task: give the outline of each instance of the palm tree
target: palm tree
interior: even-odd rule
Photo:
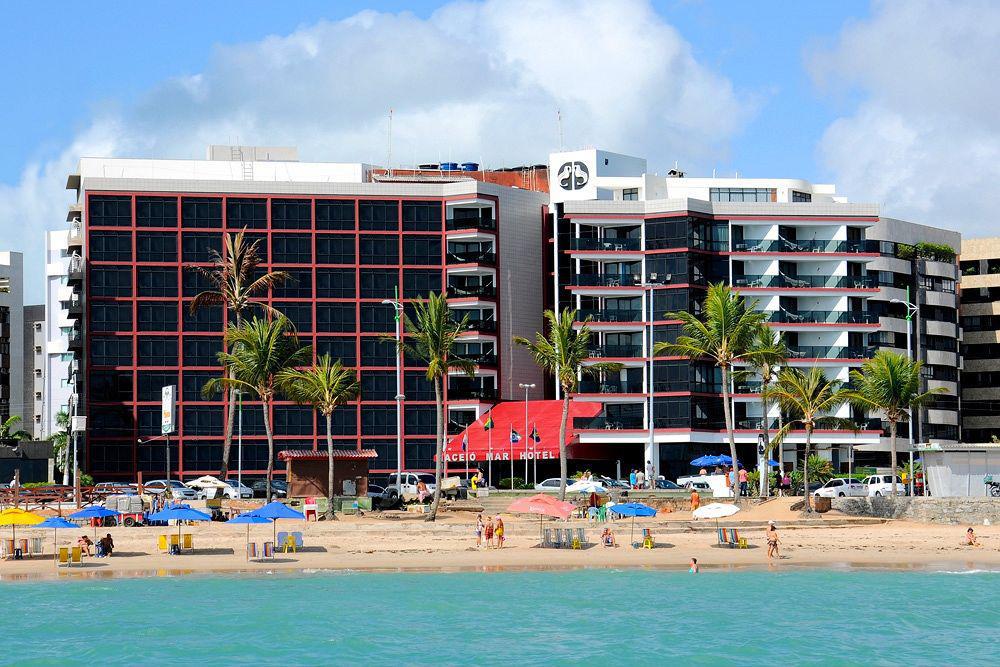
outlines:
[[[812,367],[806,373],[797,368],[785,368],[779,373],[776,381],[763,392],[767,399],[775,401],[788,418],[784,424],[775,435],[774,442],[779,446],[795,426],[804,428],[806,436],[803,469],[805,512],[812,512],[808,486],[809,474],[808,466],[813,432],[817,426],[825,426],[856,429],[856,425],[850,420],[829,416],[847,402],[847,391],[841,388],[841,381],[827,379],[820,368]]]
[[[311,360],[312,352],[309,346],[301,347],[287,318],[280,316],[270,320],[256,317],[239,325],[231,325],[226,331],[226,341],[229,352],[219,352],[219,359],[225,369],[224,376],[208,381],[203,390],[204,395],[211,396],[223,388],[245,390],[259,398],[262,404],[264,424],[268,445],[268,460],[266,490],[267,502],[271,501],[271,480],[273,475],[274,455],[273,433],[270,418],[270,409],[279,388],[278,376],[287,369],[308,364]]]
[[[290,278],[289,274],[283,271],[274,271],[254,276],[260,261],[257,251],[261,239],[250,241],[244,238],[245,229],[235,234],[227,234],[224,238],[224,253],[211,250],[211,267],[188,265],[187,269],[197,272],[207,279],[215,288],[197,294],[189,307],[192,314],[204,307],[219,306],[233,313],[236,327],[241,324],[245,313],[253,307],[268,315],[276,316],[281,314],[266,303],[256,300],[267,295],[268,290]],[[225,427],[220,479],[227,479],[232,441],[237,389],[231,386],[228,397],[228,414]]]
[[[429,293],[427,300],[413,301],[414,318],[402,313],[405,336],[400,342],[391,336],[382,336],[383,340],[397,344],[397,353],[403,353],[420,360],[427,365],[426,378],[434,383],[435,395],[436,417],[436,451],[435,488],[431,511],[426,521],[434,521],[440,504],[444,459],[445,426],[443,412],[443,382],[450,369],[459,369],[470,377],[474,376],[475,366],[471,361],[451,356],[458,337],[466,328],[468,315],[456,322],[448,305],[446,291],[439,294]]]
[[[564,309],[560,315],[550,310],[545,311],[544,317],[548,325],[548,336],[538,331],[534,342],[522,337],[514,337],[514,342],[527,348],[538,366],[555,377],[562,391],[563,401],[559,435],[560,469],[560,500],[564,500],[567,483],[567,465],[565,440],[571,394],[577,391],[580,374],[597,376],[605,372],[616,372],[622,368],[621,364],[605,362],[584,366],[583,362],[590,357],[590,344],[592,332],[587,325],[591,318],[586,319],[580,327],[576,329],[577,310]]]
[[[59,429],[57,432],[50,435],[49,439],[53,444],[55,464],[63,473],[63,485],[68,487],[70,474],[69,447],[70,435],[69,430],[70,420],[70,416],[66,409],[60,409],[55,416],[55,422]]]
[[[774,363],[780,362],[780,356],[771,351],[758,348],[755,344],[759,329],[765,321],[766,315],[753,309],[755,302],[748,305],[744,298],[734,292],[729,285],[720,282],[709,286],[703,309],[704,322],[691,313],[684,311],[666,313],[665,318],[681,320],[683,334],[673,343],[657,343],[654,348],[654,355],[681,356],[695,360],[708,359],[721,369],[724,418],[734,470],[737,463],[733,418],[730,401],[730,376],[736,364],[758,364],[768,358]],[[738,475],[732,475],[732,488],[735,498],[737,494]]]
[[[764,392],[773,382],[777,374],[789,355],[788,349],[780,332],[764,324],[758,329],[753,343],[758,354],[754,358],[751,365],[761,377],[761,398],[763,417],[762,430],[767,447],[764,457],[769,457],[774,449],[771,445],[769,430],[769,402]],[[765,498],[768,494],[768,474],[760,474],[760,495]]]
[[[881,412],[889,423],[891,467],[894,472],[897,468],[897,424],[910,420],[910,411],[930,403],[936,394],[947,393],[943,387],[920,393],[921,362],[910,359],[904,355],[887,350],[879,350],[874,357],[863,364],[860,371],[851,371],[851,379],[856,388],[847,394],[852,407],[867,412]],[[894,474],[891,492],[894,497],[897,491],[896,478]]]
[[[33,435],[23,430],[15,428],[22,421],[20,416],[15,415],[9,417],[0,423],[0,444],[8,446],[15,446],[18,441],[33,440]]]
[[[314,366],[303,370],[292,368],[281,371],[278,376],[278,382],[285,394],[297,403],[312,405],[325,417],[328,458],[328,506],[326,516],[331,521],[334,517],[334,455],[332,435],[332,414],[337,407],[357,397],[360,391],[355,370],[344,368],[340,360],[333,361],[328,354],[323,354]]]

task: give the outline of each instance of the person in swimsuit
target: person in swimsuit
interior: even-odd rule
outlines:
[[[488,517],[486,522],[485,529],[485,537],[487,548],[493,548],[494,530],[494,526],[492,518]]]
[[[477,518],[475,533],[476,533],[476,545],[478,549],[482,547],[483,538],[484,524],[482,514],[479,514]]]
[[[966,534],[965,538],[965,542],[963,542],[963,546],[971,546],[978,547],[982,546],[978,541],[974,531],[972,527],[969,527]]]
[[[500,516],[496,515],[495,535],[497,539],[497,547],[498,549],[502,548],[504,541],[504,524]]]
[[[690,562],[689,571],[690,573],[697,574],[699,571],[699,567],[698,563],[697,558],[692,557]]]
[[[778,547],[779,540],[775,525],[773,521],[769,521],[765,535],[767,543],[767,556],[770,561],[774,557],[780,558]]]
[[[690,508],[692,512],[700,507],[700,496],[696,489],[693,486],[691,490],[690,504]]]
[[[613,532],[606,526],[601,536],[601,541],[604,547],[615,547],[617,546],[615,538]]]

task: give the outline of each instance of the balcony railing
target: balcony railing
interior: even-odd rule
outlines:
[[[878,241],[860,240],[795,240],[779,239],[757,240],[748,239],[741,242],[733,243],[732,251],[737,252],[797,252],[834,253],[879,253]]]
[[[494,297],[496,293],[494,285],[463,285],[449,284],[447,289],[449,297]]]
[[[581,322],[589,317],[595,322],[638,322],[643,320],[643,314],[641,310],[618,309],[582,309],[578,311],[577,318]]]
[[[491,217],[486,218],[478,217],[472,218],[448,218],[446,221],[446,230],[472,229],[496,230],[496,221]]]
[[[449,420],[447,426],[447,431],[448,435],[456,435],[460,433],[466,429],[470,424],[465,424],[451,420]]]
[[[745,381],[739,381],[734,383],[733,392],[737,394],[759,394],[762,389],[762,382],[759,380],[747,380]]]
[[[636,382],[632,383],[615,381],[599,381],[586,379],[579,383],[578,393],[602,394],[634,394],[643,392],[643,387],[641,382]]]
[[[814,359],[866,359],[874,356],[874,348],[870,347],[835,346],[800,346],[789,346],[789,360],[804,358]]]
[[[452,264],[458,264],[477,263],[491,265],[496,265],[496,256],[494,252],[488,251],[475,251],[459,252],[447,251],[447,263]]]
[[[832,276],[812,275],[804,276],[800,275],[792,276],[778,274],[776,275],[747,275],[734,277],[733,282],[735,287],[770,288],[823,288],[864,289],[873,288],[877,286],[873,277],[865,276]]]
[[[455,387],[448,390],[448,401],[463,400],[485,400],[489,401],[496,400],[498,391],[494,388],[481,388]]]
[[[611,430],[634,429],[643,429],[645,426],[641,417],[625,417],[609,418],[605,416],[600,416],[596,417],[577,417],[573,419],[573,425],[574,429],[583,430]]]
[[[767,311],[768,321],[776,323],[797,324],[878,324],[879,316],[875,314],[866,312],[809,310],[803,311],[791,311],[782,309],[778,311]]]
[[[641,249],[641,240],[630,238],[573,238],[570,242],[570,249],[578,251],[637,251]]]
[[[469,331],[494,332],[496,331],[496,321],[484,319],[468,319],[465,324],[464,330]]]
[[[571,277],[571,284],[577,286],[607,286],[611,287],[630,286],[638,285],[641,281],[641,276],[637,274],[576,274]]]
[[[494,354],[487,354],[469,355],[457,354],[455,355],[480,366],[497,366],[497,356]]]
[[[595,358],[605,357],[620,358],[634,358],[642,356],[642,345],[596,345],[590,347],[588,352],[590,357]]]

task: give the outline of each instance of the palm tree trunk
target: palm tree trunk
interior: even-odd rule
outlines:
[[[896,476],[897,464],[897,447],[896,443],[897,433],[897,424],[895,420],[890,419],[890,445],[891,467],[892,480],[891,491],[893,499],[895,499],[897,492]],[[912,474],[912,469],[909,473]]]
[[[444,459],[443,404],[441,377],[437,375],[434,380],[436,416],[436,452],[435,487],[431,511],[426,521],[434,521],[440,504]]]
[[[332,433],[332,412],[325,415],[326,421],[326,436],[328,451],[328,505],[326,515],[327,520],[331,520],[335,519],[334,504],[335,491],[334,484],[334,478],[335,466],[333,450]]]
[[[568,471],[565,441],[566,429],[568,418],[569,405],[570,397],[566,387],[563,387],[563,402],[559,436],[560,474],[560,500],[564,502],[566,492]]]
[[[266,483],[266,502],[270,503],[272,500],[272,488],[271,483],[273,475],[274,448],[274,444],[269,412],[270,400],[262,394],[262,404],[264,424],[268,447],[268,457]]]
[[[224,439],[219,479],[225,480],[228,476],[234,426],[237,387],[231,387],[229,391],[228,400],[228,411],[226,423],[224,431]],[[238,311],[235,315],[235,321],[237,328],[242,322],[242,318]],[[224,369],[224,376],[228,376],[228,369]]]
[[[729,370],[727,366],[722,366],[722,385],[724,416],[733,468],[732,483],[732,489],[734,501],[738,496],[738,490],[737,455],[734,432],[733,417],[731,413],[729,383]]]
[[[805,452],[803,464],[804,503],[805,501],[804,511],[808,513],[812,513],[811,501],[809,491],[808,461],[811,444],[812,427],[810,423],[805,425],[806,433]]]

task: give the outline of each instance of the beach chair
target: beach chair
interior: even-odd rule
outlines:
[[[725,529],[721,528],[717,528],[717,543],[720,545],[725,544],[727,541],[725,535]]]
[[[57,566],[69,566],[70,552],[69,547],[60,547],[58,551],[58,555]]]
[[[275,544],[279,546],[279,548],[285,544],[288,536],[288,532],[284,531],[279,531],[277,534]]]
[[[294,552],[297,552],[297,548],[294,536],[286,534],[283,542],[279,542],[280,545],[286,555],[290,549]]]
[[[553,529],[553,536],[551,544],[554,548],[560,548],[563,546],[562,537],[562,532],[558,527]]]
[[[159,552],[169,552],[169,547],[168,542],[169,536],[164,534],[158,535],[158,540],[157,544]]]
[[[588,544],[585,533],[585,529],[579,526],[576,530],[577,534],[577,538],[581,546],[584,546]]]
[[[274,559],[274,543],[269,541],[263,543],[263,559]]]
[[[70,565],[82,565],[82,547],[76,546],[71,548],[71,554]]]
[[[552,532],[550,528],[544,528],[543,530],[542,547],[544,548],[553,547]]]
[[[173,551],[173,547],[180,547],[180,536],[172,533],[169,537],[169,542],[171,549],[169,550]]]
[[[304,547],[303,533],[299,531],[295,531],[290,534],[295,539],[295,545],[296,549]]]
[[[642,548],[653,549],[655,545],[655,542],[650,530],[649,528],[644,528],[642,532],[642,542],[641,544]]]
[[[597,518],[598,522],[605,522],[608,520],[607,511],[607,506],[601,505],[598,509],[598,513]]]
[[[4,538],[0,544],[0,558],[7,559],[13,557],[14,547],[14,539]]]
[[[573,543],[573,529],[569,528],[564,528],[562,541],[563,546],[568,548],[572,547]]]
[[[183,542],[183,549],[188,550],[193,550],[193,534],[182,534]]]
[[[30,545],[30,553],[33,555],[41,555],[44,553],[43,540],[42,538],[31,538]]]
[[[257,543],[249,543],[246,545],[247,553],[247,561],[254,561],[258,560],[259,556],[257,547]]]

